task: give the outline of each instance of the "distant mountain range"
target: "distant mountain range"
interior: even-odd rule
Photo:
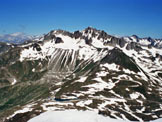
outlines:
[[[25,42],[26,41],[34,40],[34,39],[39,37],[37,36],[32,36],[26,35],[26,34],[21,32],[17,32],[17,33],[8,34],[0,35],[0,42],[4,42],[17,44],[21,44]]]
[[[131,42],[136,42],[140,44],[140,45],[147,46],[149,45],[152,46],[159,48],[162,48],[162,39],[154,39],[150,37],[144,38],[140,38],[136,35],[133,35],[129,37],[123,37],[126,41]]]
[[[106,33],[105,31],[99,30],[89,27],[81,31],[70,32],[62,30],[53,30],[40,38],[37,38],[27,43],[19,44],[0,43],[0,113],[0,121],[9,122],[36,122],[33,120],[41,119],[41,117],[48,118],[48,114],[55,113],[53,111],[63,111],[68,110],[73,111],[89,111],[94,112],[103,116],[107,116],[111,118],[134,121],[149,121],[162,118],[162,40],[149,38],[140,38],[134,35],[129,37],[116,37]]]

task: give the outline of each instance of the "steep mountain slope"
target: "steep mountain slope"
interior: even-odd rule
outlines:
[[[61,110],[72,109],[97,111],[99,114],[119,119],[135,121],[147,121],[156,119],[162,117],[162,52],[158,44],[161,40],[154,40],[154,45],[150,39],[146,39],[145,42],[150,42],[152,43],[142,43],[142,39],[134,40],[135,36],[131,37],[118,38],[110,35],[103,31],[102,31],[89,27],[82,31],[76,31],[73,33],[61,30],[55,30],[50,32],[41,39],[37,41],[26,44],[18,45],[1,54],[0,57],[0,92],[0,114],[1,118],[9,117],[3,121],[10,122],[25,122],[43,112],[50,110]]]

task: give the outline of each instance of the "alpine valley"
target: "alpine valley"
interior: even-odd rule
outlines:
[[[107,118],[110,118],[127,121],[150,121],[158,119],[162,117],[162,40],[158,39],[146,38],[140,38],[135,35],[128,37],[117,37],[110,35],[103,31],[90,27],[89,27],[81,31],[69,32],[62,30],[54,30],[43,36],[22,44],[16,44],[1,42],[0,45],[0,122],[42,122],[40,121],[33,121],[38,117],[50,115],[50,112],[57,111],[62,111],[72,113],[79,111],[83,113],[93,112],[100,116]],[[101,120],[96,120],[99,122],[105,122]]]

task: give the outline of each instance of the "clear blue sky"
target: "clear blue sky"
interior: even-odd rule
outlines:
[[[17,32],[23,32],[34,35],[39,34],[47,33],[51,30],[60,28],[71,31],[78,30],[82,30],[88,26],[91,26],[100,29],[104,30],[110,34],[122,36],[131,35],[135,34],[141,37],[145,37],[150,36],[154,38],[162,38],[162,0],[0,0],[0,34],[10,33]]]

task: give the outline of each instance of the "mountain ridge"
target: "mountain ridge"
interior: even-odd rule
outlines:
[[[102,34],[107,35],[118,38],[123,38],[127,40],[129,39],[127,38],[131,39],[129,41],[134,39],[131,38],[135,38],[137,43],[139,38],[140,39],[141,39],[149,41],[155,41],[153,42],[160,41],[161,43],[162,39],[152,38],[148,36],[149,37],[144,37],[142,38],[136,35],[128,36],[121,36],[119,37],[114,35],[106,34],[108,33],[103,30],[99,30],[93,27],[90,26],[81,31],[78,30],[73,32],[70,32],[60,29],[51,30],[50,33],[54,32],[59,33],[69,34],[69,36],[72,36],[74,33],[74,37],[79,35],[76,34],[83,32],[83,31],[87,32],[85,31],[89,32],[88,31],[100,32]],[[20,44],[24,43],[24,41],[33,40],[40,40],[40,37],[41,39],[43,35],[41,36],[31,36],[24,34],[26,33],[19,32],[15,32],[17,33],[8,34],[0,35],[0,41],[2,42],[6,42]],[[47,36],[49,34],[43,34]],[[14,39],[14,37],[16,38],[18,39]],[[7,39],[10,38],[10,40]]]
[[[84,30],[71,33],[67,31],[59,30],[53,30],[36,41],[32,41],[26,44],[17,45],[0,54],[0,91],[2,91],[0,94],[1,99],[0,102],[0,117],[9,118],[4,121],[9,122],[19,121],[22,122],[26,122],[31,118],[49,110],[64,110],[69,109],[98,111],[98,113],[112,118],[135,121],[149,121],[161,118],[162,114],[162,89],[161,91],[162,84],[161,79],[162,81],[162,52],[160,46],[150,45],[150,41],[137,39],[121,38],[109,35],[106,32],[89,27]],[[9,93],[4,92],[5,88]],[[22,116],[23,120],[18,116]]]

